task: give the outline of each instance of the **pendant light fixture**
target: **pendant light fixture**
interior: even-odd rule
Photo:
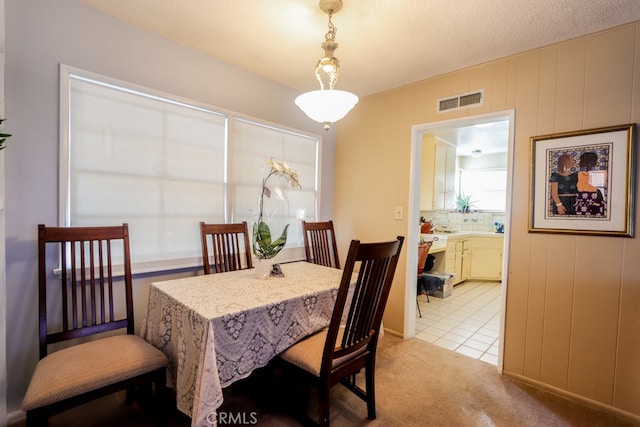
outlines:
[[[330,124],[343,118],[356,104],[359,100],[357,96],[349,92],[334,89],[339,73],[339,62],[334,53],[338,46],[335,37],[337,29],[332,22],[331,17],[342,8],[342,0],[320,0],[319,6],[328,16],[328,31],[325,36],[325,40],[321,45],[325,52],[324,57],[319,60],[315,69],[315,75],[320,84],[320,89],[302,94],[295,99],[296,105],[311,119],[324,124],[324,130],[330,130]]]

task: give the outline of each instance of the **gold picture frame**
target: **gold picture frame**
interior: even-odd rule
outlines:
[[[635,150],[635,124],[621,125],[531,137],[531,190],[529,228],[529,233],[558,233],[634,237]]]

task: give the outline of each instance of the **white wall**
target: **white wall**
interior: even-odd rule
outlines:
[[[6,0],[6,114],[10,119],[12,137],[10,149],[6,151],[6,314],[8,323],[6,360],[8,374],[7,391],[7,406],[10,418],[18,416],[22,398],[37,359],[37,283],[36,228],[39,223],[58,225],[59,64],[63,63],[184,98],[194,100],[264,120],[323,135],[323,170],[334,170],[334,132],[324,132],[321,125],[310,121],[294,104],[296,91],[165,40],[80,4],[72,0]],[[143,317],[149,282],[194,273],[190,272],[177,272],[171,275],[138,277],[134,280],[138,324]],[[320,218],[331,218],[333,210],[333,174],[323,174]],[[0,291],[0,308],[5,305]]]

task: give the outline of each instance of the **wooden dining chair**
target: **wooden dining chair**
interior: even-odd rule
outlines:
[[[134,319],[128,226],[124,224],[120,226],[98,227],[74,227],[70,228],[38,226],[39,298],[39,353],[40,357],[23,400],[22,407],[26,412],[28,426],[45,425],[50,416],[91,400],[126,388],[128,401],[134,387],[155,384],[156,397],[164,397],[168,358],[159,350],[134,333]],[[126,332],[105,337],[103,333],[117,331]],[[64,348],[50,352],[50,345]]]
[[[332,220],[321,222],[308,222],[302,221],[302,225],[306,258],[306,261],[326,266],[340,269],[340,265],[334,228]]]
[[[200,221],[200,230],[201,234],[203,266],[205,274],[218,273],[238,270],[252,268],[251,246],[250,245],[247,222],[232,224],[206,224]]]
[[[404,238],[400,236],[395,241],[376,243],[362,243],[356,239],[351,242],[329,327],[295,344],[280,354],[280,359],[297,372],[296,377],[304,378],[318,389],[319,409],[319,425],[329,426],[329,412],[330,390],[333,385],[341,383],[367,403],[368,415],[370,419],[376,419],[375,396],[375,357],[382,319]],[[365,372],[365,390],[356,384],[356,376],[363,368]],[[356,263],[359,263],[357,281],[352,285],[352,277]],[[353,293],[349,304],[347,304],[350,289]],[[346,315],[344,324],[342,320],[346,310]]]

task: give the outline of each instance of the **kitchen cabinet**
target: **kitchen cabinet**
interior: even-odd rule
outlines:
[[[449,238],[447,242],[447,246],[445,258],[445,272],[452,273],[454,274],[453,284],[455,285],[470,278],[470,246],[469,239],[465,238],[457,239],[451,239]]]
[[[461,281],[467,281],[470,277],[470,269],[471,251],[469,247],[469,241],[463,241],[461,256],[461,264],[460,268],[461,274]]]
[[[421,189],[420,210],[436,210],[453,209],[455,205],[455,183],[456,151],[456,147],[429,135],[425,135],[423,139],[421,173]]]
[[[503,236],[491,236],[489,237],[475,236],[471,238],[470,275],[469,279],[480,280],[502,280],[503,240]]]

